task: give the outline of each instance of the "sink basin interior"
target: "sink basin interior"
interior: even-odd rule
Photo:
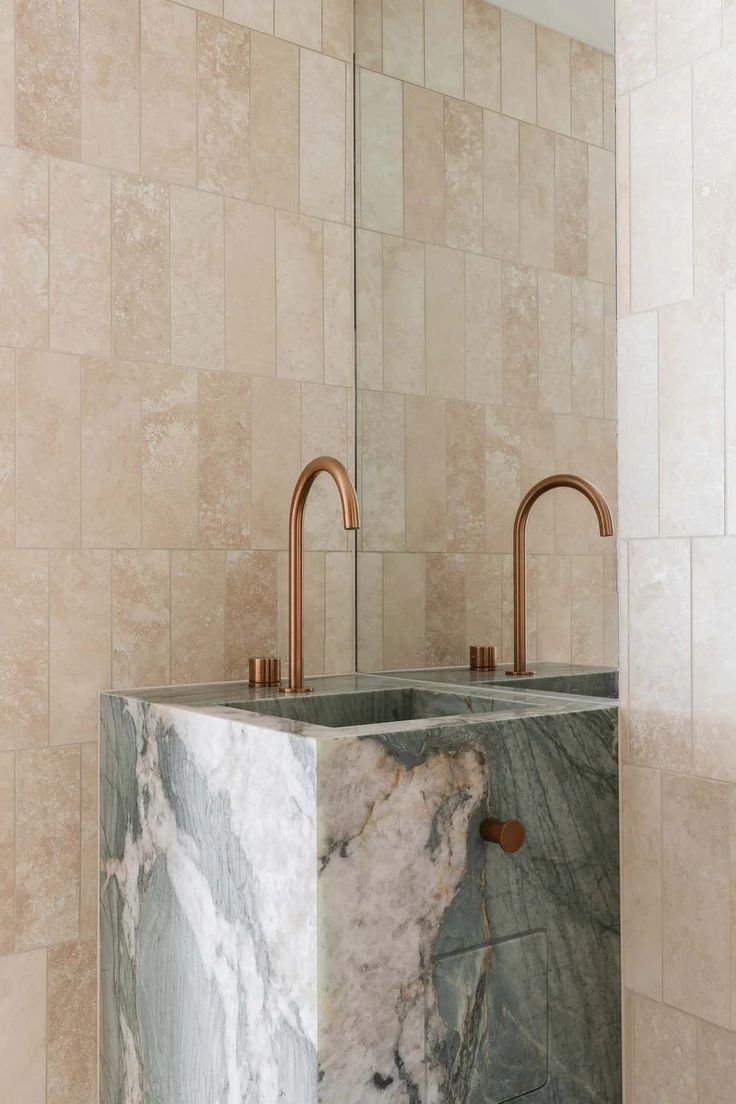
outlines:
[[[507,680],[496,679],[483,685],[499,685],[520,690],[531,690],[614,699],[618,699],[618,671],[606,671],[543,676],[511,678]]]

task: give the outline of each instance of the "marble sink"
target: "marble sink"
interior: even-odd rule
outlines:
[[[535,670],[533,676],[515,677],[507,675],[507,669],[512,665],[508,662],[499,662],[497,670],[493,672],[472,670],[467,667],[416,670],[390,673],[419,681],[426,679],[435,683],[492,688],[506,687],[521,691],[529,691],[612,699],[618,699],[619,680],[617,668],[547,663],[534,664]]]

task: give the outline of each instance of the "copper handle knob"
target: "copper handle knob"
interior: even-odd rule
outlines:
[[[513,819],[505,821],[490,817],[483,820],[480,826],[480,837],[486,841],[498,844],[505,853],[515,853],[521,848],[525,840],[525,829],[521,822]]]

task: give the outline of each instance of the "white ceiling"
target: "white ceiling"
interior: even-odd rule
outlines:
[[[494,0],[496,5],[518,14],[610,53],[614,52],[614,0]]]

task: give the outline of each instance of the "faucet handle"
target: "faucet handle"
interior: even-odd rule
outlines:
[[[504,821],[490,816],[482,821],[480,827],[480,836],[487,842],[497,843],[505,853],[515,853],[522,847],[525,841],[525,828],[521,822],[513,819]]]
[[[276,657],[251,657],[249,661],[249,685],[253,687],[260,687],[279,686],[281,679],[281,659]]]
[[[497,668],[497,647],[494,645],[487,645],[483,646],[470,646],[469,653],[469,665],[472,670],[486,670],[495,671]]]

